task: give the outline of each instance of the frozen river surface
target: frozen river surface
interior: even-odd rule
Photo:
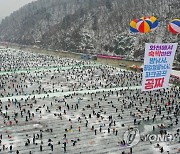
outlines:
[[[120,69],[88,61],[79,61],[72,59],[14,50],[15,49],[1,49],[0,52],[0,116],[0,154],[12,153],[29,154],[31,153],[36,154],[59,154],[63,153],[74,154],[86,153],[87,154],[119,154],[123,153],[144,154],[157,154],[161,153],[166,154],[176,154],[180,151],[179,132],[180,126],[179,122],[180,110],[179,112],[180,92],[179,87],[172,86],[168,89],[164,90],[149,92],[141,92],[141,74]],[[125,139],[131,139],[123,134],[128,131],[131,132],[135,129],[139,131],[141,139],[130,148],[133,143],[134,139],[131,140],[132,144]],[[173,139],[172,141],[147,138],[150,135],[155,137],[161,134],[166,136],[169,134]],[[133,136],[138,140],[138,133]],[[143,140],[143,136],[146,136],[146,140]]]

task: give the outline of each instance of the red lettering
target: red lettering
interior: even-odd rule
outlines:
[[[154,79],[146,79],[145,88],[146,90],[153,89],[154,81]]]
[[[155,82],[154,88],[156,88],[163,87],[164,79],[165,78],[157,78],[156,77]]]
[[[150,51],[149,54],[149,56],[154,57],[155,54],[154,51]]]
[[[160,58],[161,52],[162,51],[155,51],[155,56],[159,56]]]

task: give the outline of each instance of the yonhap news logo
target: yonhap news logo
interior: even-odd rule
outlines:
[[[132,129],[130,129],[125,132],[124,135],[124,140],[127,145],[127,146],[131,147],[139,143],[140,139],[140,134],[138,129],[136,128]]]
[[[180,134],[178,133],[172,134],[168,133],[164,134],[152,134],[140,135],[140,132],[138,128],[133,128],[129,129],[125,132],[123,137],[125,142],[128,147],[131,147],[136,145],[141,141],[145,142],[147,141],[151,143],[156,142],[179,142],[180,144]]]

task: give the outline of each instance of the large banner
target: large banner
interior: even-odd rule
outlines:
[[[170,75],[172,69],[172,65],[174,58],[175,52],[177,48],[177,43],[156,44],[150,43],[146,43],[145,48],[144,66],[143,71],[142,92],[143,91],[148,91],[155,90],[163,88],[167,88],[168,86]]]

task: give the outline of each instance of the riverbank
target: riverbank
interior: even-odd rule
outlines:
[[[8,47],[11,48],[17,49],[20,50],[28,51],[38,53],[46,54],[51,55],[55,55],[61,57],[74,58],[72,59],[80,60],[81,58],[81,53],[70,52],[66,51],[59,51],[59,50],[57,51],[53,50],[41,49],[33,47],[29,47],[28,45],[28,47],[15,44],[8,44]],[[130,66],[135,65],[139,67],[144,63],[140,62],[127,60],[121,60],[111,59],[97,58],[97,62],[103,64],[110,65],[116,67],[127,69],[129,70],[130,68]],[[6,45],[2,44],[0,44],[2,46],[6,47]]]

